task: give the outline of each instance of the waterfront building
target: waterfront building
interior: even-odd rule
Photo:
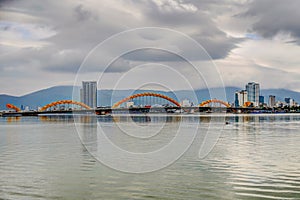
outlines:
[[[97,82],[95,81],[83,81],[82,84],[82,89],[80,91],[81,102],[82,102],[92,108],[96,108],[97,106]]]
[[[235,107],[243,107],[248,100],[248,92],[245,90],[240,90],[242,91],[237,91],[235,94]]]
[[[253,82],[249,82],[246,86],[246,90],[248,94],[248,101],[252,103],[254,107],[258,107],[259,105],[260,88],[260,85],[257,83]]]
[[[126,102],[126,108],[129,108],[134,107],[134,102],[132,101],[128,101],[130,102]]]
[[[295,100],[291,98],[289,104],[290,107],[292,107],[296,105],[296,104]]]
[[[191,104],[190,100],[186,99],[184,99],[183,101],[182,99],[181,106],[184,107],[190,107],[191,105]]]
[[[264,106],[264,96],[259,96],[259,104],[260,106]]]
[[[285,98],[285,103],[290,107],[296,106],[295,105],[295,100],[291,98]]]
[[[240,106],[239,103],[238,90],[236,93],[235,91],[235,96],[234,105],[235,107],[239,107]]]
[[[275,105],[275,107],[279,107],[280,108],[285,106],[285,103],[280,101],[277,101]]]
[[[273,95],[269,95],[269,99],[268,106],[271,108],[275,107],[276,101],[276,97]]]

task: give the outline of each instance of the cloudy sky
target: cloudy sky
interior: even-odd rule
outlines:
[[[82,80],[89,80],[102,77],[100,88],[113,88],[117,83],[124,88],[144,87],[147,82],[170,85],[174,88],[185,89],[185,84],[180,81],[173,81],[183,77],[193,88],[214,87],[222,87],[222,79],[226,86],[232,86],[243,87],[248,81],[255,81],[260,83],[262,88],[285,88],[300,91],[300,34],[299,11],[300,1],[296,0],[147,0],[66,0],[62,1],[44,0],[0,0],[0,93],[16,95],[22,95],[37,90],[57,85],[73,85],[79,72]],[[189,42],[194,41],[200,44],[208,55],[202,52]],[[198,77],[190,63],[202,73]],[[211,69],[217,65],[218,75]],[[85,66],[86,70],[80,71],[80,66]],[[157,31],[153,29],[148,27],[157,27]]]

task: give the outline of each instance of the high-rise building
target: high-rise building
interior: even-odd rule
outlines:
[[[259,102],[260,90],[260,86],[259,84],[254,82],[251,82],[246,85],[246,90],[248,94],[248,101],[254,103],[252,104],[256,107],[259,106]]]
[[[290,98],[285,98],[285,103],[290,107],[294,106],[295,104],[295,103],[294,99]]]
[[[81,102],[82,102],[92,108],[96,108],[97,106],[97,82],[95,81],[83,81],[82,84],[82,89],[80,91]]]
[[[241,107],[245,105],[245,104],[248,100],[248,94],[246,90],[240,90],[242,91],[237,91],[235,94],[235,107]]]
[[[264,106],[264,96],[259,96],[259,104],[260,106]]]
[[[272,95],[269,95],[269,99],[268,106],[271,108],[275,107],[276,103],[276,98],[275,100],[276,97]]]
[[[236,92],[235,93],[235,98],[234,105],[235,107],[239,107],[240,106],[239,103],[238,91]]]

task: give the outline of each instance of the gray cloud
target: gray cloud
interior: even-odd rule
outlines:
[[[75,12],[76,17],[78,21],[82,21],[90,19],[92,17],[92,13],[89,10],[85,9],[83,5],[81,3],[80,5],[76,6],[74,10]]]
[[[188,31],[189,35],[203,46],[207,51],[213,59],[218,59],[226,57],[231,50],[236,47],[236,44],[240,42],[240,40],[227,36],[227,34],[218,28],[216,24],[213,22],[212,17],[205,11],[210,7],[214,7],[218,6],[220,2],[214,1],[209,1],[203,0],[201,1],[190,1],[187,3],[180,2],[178,6],[172,6],[172,2],[177,2],[175,1],[162,1],[163,6],[159,6],[155,1],[145,1],[148,3],[140,5],[144,12],[147,18],[151,24],[159,24],[160,26],[173,28],[176,27],[180,30]],[[186,5],[186,9],[180,7],[180,3]]]
[[[0,0],[0,10],[1,14],[0,25],[0,85],[3,77],[7,81],[10,76],[13,81],[13,71],[24,75],[24,81],[28,71],[37,76],[45,76],[45,82],[51,82],[49,74],[61,77],[72,77],[90,51],[97,45],[113,35],[131,29],[145,27],[160,27],[173,29],[189,36],[202,45],[212,58],[222,65],[228,66],[233,65],[240,65],[241,60],[246,59],[257,47],[255,35],[259,35],[264,40],[272,40],[282,34],[289,39],[283,40],[286,46],[280,43],[264,58],[256,56],[251,57],[252,62],[247,63],[247,69],[255,70],[255,62],[266,64],[277,62],[274,56],[276,51],[280,49],[295,50],[295,42],[300,43],[300,25],[298,21],[300,15],[298,11],[299,1],[295,0],[226,0],[222,1],[216,0],[147,0],[143,1],[129,0],[96,1],[68,0],[59,2],[50,0],[32,0],[20,1]],[[207,57],[201,57],[182,41],[178,41],[174,38],[169,38],[153,32],[149,32],[121,40],[113,46],[108,46],[106,53],[91,58],[89,68],[90,72],[104,70],[106,63],[100,62],[105,58],[114,58],[114,52],[124,46],[132,43],[147,47],[152,47],[165,41],[169,44],[179,43],[181,47],[178,51],[190,52],[190,57],[200,62],[208,61]],[[137,64],[156,62],[178,67],[182,66],[182,59],[170,53],[153,50],[145,50],[130,53],[122,56],[118,59],[105,71],[109,74],[118,74],[129,70]],[[293,57],[284,57],[281,53],[278,61],[287,65],[293,62]],[[236,73],[238,70],[227,67],[228,73]],[[248,81],[246,77],[238,77],[244,82]],[[237,35],[229,33],[233,28]],[[240,55],[244,57],[240,60],[235,59]],[[274,70],[274,65],[270,65],[270,71]],[[249,37],[248,33],[253,33],[253,38]],[[249,40],[251,44],[242,45]],[[240,67],[238,75],[244,70]],[[263,73],[270,73],[264,69]],[[246,51],[248,55],[242,53]],[[223,22],[227,25],[222,26]],[[295,58],[294,62],[298,62]]]
[[[250,31],[255,32],[266,38],[270,38],[274,37],[279,34],[289,35],[295,38],[298,44],[300,44],[300,22],[299,24],[300,14],[299,10],[300,2],[297,0],[284,0],[286,1],[278,0],[255,0],[249,3],[248,10],[240,16],[247,17],[255,17],[256,21],[253,25]]]
[[[5,5],[6,5],[14,0],[0,0],[0,8],[4,6]]]
[[[145,61],[159,62],[174,61],[178,62],[183,61],[183,59],[177,55],[173,53],[168,52],[163,50],[153,49],[140,49],[142,50],[137,50],[124,55],[123,58],[127,60],[140,61]]]
[[[213,59],[219,59],[227,57],[227,56],[230,52],[232,49],[236,48],[236,44],[237,44],[242,41],[242,39],[238,39],[227,37],[226,37],[225,33],[220,32],[218,33],[210,36],[208,35],[205,36],[202,34],[193,35],[192,37],[194,38],[201,44],[211,57]],[[212,32],[211,32],[212,34],[214,33]]]
[[[58,4],[53,1],[41,1],[30,0],[21,2],[15,1],[9,5],[9,9],[16,15],[20,12],[24,13],[38,19],[39,23],[57,33],[41,40],[52,45],[41,48],[38,52],[35,50],[28,50],[22,56],[22,49],[18,54],[18,58],[24,64],[28,64],[35,59],[37,63],[40,63],[42,69],[49,71],[75,73],[84,58],[93,47],[112,35],[124,30],[137,27],[148,26],[168,27],[182,31],[187,30],[186,33],[196,40],[206,49],[213,59],[218,59],[226,57],[239,41],[233,38],[228,37],[226,33],[222,32],[205,12],[194,5],[194,2],[186,3],[174,0],[170,1],[146,1],[142,2],[129,0],[121,8],[121,0],[114,3],[103,2],[103,6],[93,6],[93,4],[84,4],[74,1],[68,1]],[[168,61],[174,61],[174,57],[162,55],[159,57],[148,51],[149,55],[140,55],[138,59],[151,62]],[[45,55],[49,60],[49,62],[44,62],[44,56],[40,55]],[[22,23],[27,24],[32,22],[25,19]],[[137,58],[126,56],[124,58],[136,60]],[[62,55],[61,52],[68,52],[68,55]],[[124,68],[119,67],[120,72],[124,71]],[[114,68],[113,72],[118,72],[118,68]],[[8,20],[14,21],[13,15]],[[149,40],[152,36],[149,35],[145,40]],[[193,51],[186,47],[185,51]],[[202,5],[211,4],[207,1]],[[99,5],[95,1],[94,5]],[[140,13],[132,13],[135,11]]]

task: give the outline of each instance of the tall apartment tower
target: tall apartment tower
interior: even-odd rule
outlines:
[[[242,91],[237,91],[235,94],[235,106],[238,107],[243,107],[248,100],[248,94],[246,90],[240,90]]]
[[[268,106],[271,108],[275,107],[276,103],[276,98],[275,100],[276,97],[272,95],[269,95],[269,99]]]
[[[81,102],[82,102],[87,105],[91,107],[92,108],[96,108],[97,106],[97,82],[95,81],[83,81],[82,83],[82,87],[80,91]]]
[[[260,90],[260,86],[259,84],[254,82],[251,82],[246,85],[246,90],[248,94],[248,101],[254,103],[252,104],[256,107],[259,106],[259,102]]]

